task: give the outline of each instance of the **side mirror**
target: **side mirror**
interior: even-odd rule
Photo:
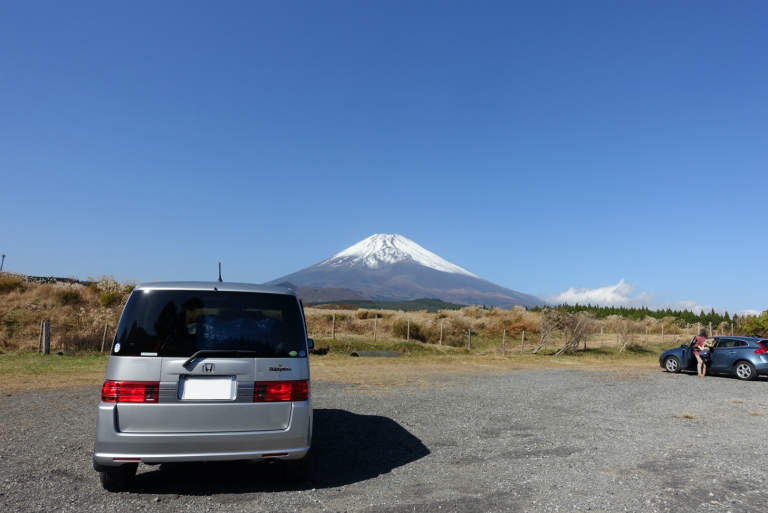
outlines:
[[[681,346],[679,347],[683,348],[687,348],[687,344],[681,344]]]
[[[315,345],[314,341],[312,338],[308,338],[307,341],[308,349],[314,349]]]

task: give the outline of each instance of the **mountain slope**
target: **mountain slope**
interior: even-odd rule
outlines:
[[[481,304],[508,308],[514,305],[520,305],[528,307],[546,305],[543,301],[533,296],[505,288],[478,277],[428,251],[409,239],[396,234],[376,234],[352,246],[324,261],[292,274],[279,278],[267,283],[272,284],[288,281],[300,287],[323,287],[348,288],[375,300],[406,300],[432,298],[463,304]]]

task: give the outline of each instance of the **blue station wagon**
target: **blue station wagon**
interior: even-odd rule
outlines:
[[[752,337],[722,336],[724,337],[714,337],[715,342],[710,352],[710,356],[706,363],[708,373],[730,374],[742,380],[753,380],[759,375],[768,375],[768,340]],[[697,371],[697,360],[693,353],[694,337],[690,342],[663,352],[660,356],[660,366],[670,373],[678,373],[683,370],[690,371]]]

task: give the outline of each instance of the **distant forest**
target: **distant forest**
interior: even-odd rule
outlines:
[[[678,322],[693,324],[700,323],[707,326],[710,321],[714,327],[724,323],[736,322],[739,316],[735,314],[732,319],[727,311],[723,314],[718,314],[712,309],[708,314],[703,311],[698,315],[688,310],[651,310],[646,307],[638,308],[616,307],[606,307],[594,306],[590,304],[586,305],[574,304],[576,305],[563,304],[555,307],[571,313],[584,312],[588,312],[592,314],[598,319],[604,319],[613,315],[619,315],[628,319],[639,321],[649,317],[661,320],[665,317],[675,317]],[[538,307],[528,310],[535,311],[540,311],[544,308]]]
[[[420,299],[405,301],[346,300],[342,302],[325,302],[321,303],[315,302],[310,305],[317,308],[344,309],[372,309],[391,310],[414,311],[421,311],[425,310],[429,313],[434,313],[440,310],[459,310],[467,305],[452,303],[437,299]]]

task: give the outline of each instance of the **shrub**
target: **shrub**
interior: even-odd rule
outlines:
[[[5,315],[0,315],[0,325],[3,329],[7,338],[11,339],[20,334],[31,321],[31,317],[27,311],[23,310],[12,310]]]
[[[530,322],[522,321],[518,322],[504,321],[487,327],[483,330],[483,334],[487,336],[500,335],[506,330],[507,337],[515,337],[520,336],[523,331],[530,333],[538,331],[538,326]]]
[[[749,336],[764,336],[768,335],[768,310],[762,312],[759,316],[746,316],[741,323],[741,330]]]
[[[335,318],[337,323],[341,321],[346,320],[349,316],[346,314],[336,313]],[[322,319],[328,322],[332,322],[334,318],[334,314],[324,314],[323,316],[322,314]]]
[[[59,337],[59,346],[65,349],[77,351],[100,351],[102,343],[102,338],[103,336],[96,333],[68,333]]]
[[[410,322],[410,328],[407,320],[399,320],[394,323],[392,330],[393,336],[404,339],[418,340],[422,342],[426,341],[426,332],[418,323]]]
[[[2,276],[0,279],[0,294],[6,294],[11,292],[15,290],[22,292],[26,290],[26,283],[21,279],[17,277],[13,276]]]
[[[66,289],[57,291],[55,295],[57,299],[61,305],[79,305],[82,301],[82,297],[79,291],[75,290],[69,290]]]
[[[123,280],[122,284],[125,291],[125,292],[129,293],[133,291],[139,284],[139,283],[136,279],[132,278],[128,279]]]
[[[105,291],[100,294],[99,301],[102,306],[106,308],[110,308],[119,305],[122,300],[123,296],[122,292],[114,291]]]

